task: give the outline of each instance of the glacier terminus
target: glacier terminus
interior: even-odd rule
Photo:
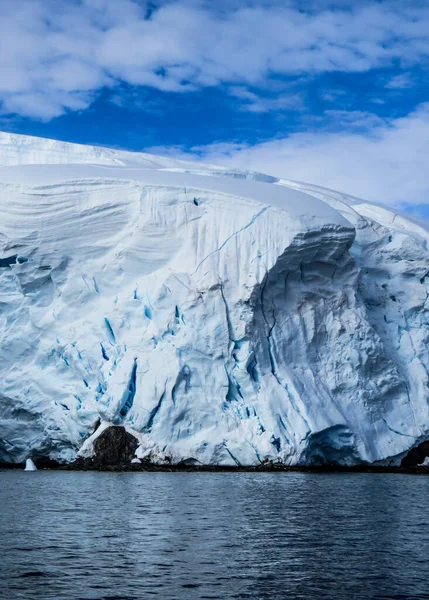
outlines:
[[[135,459],[161,465],[186,461],[195,465],[248,466],[273,463],[288,465],[396,465],[414,447],[429,439],[429,224],[393,209],[330,190],[260,174],[135,153],[0,133],[0,461],[12,463],[43,457],[65,463],[92,455],[96,439],[111,425],[121,426],[138,440]]]

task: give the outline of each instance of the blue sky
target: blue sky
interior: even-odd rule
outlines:
[[[366,198],[396,205],[429,216],[429,183],[427,174],[429,157],[429,2],[425,0],[362,0],[358,2],[319,0],[172,0],[153,2],[142,0],[0,0],[0,129],[76,142],[150,151],[257,170],[338,189]]]

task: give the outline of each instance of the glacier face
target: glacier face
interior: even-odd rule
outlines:
[[[44,456],[64,462],[91,455],[94,440],[111,424],[122,425],[140,441],[136,457],[159,463],[191,459],[203,464],[254,465],[270,460],[290,465],[329,462],[350,465],[365,462],[395,463],[412,447],[429,437],[428,390],[429,354],[429,237],[428,224],[337,192],[249,172],[235,171],[147,155],[0,133],[0,461],[14,462]]]

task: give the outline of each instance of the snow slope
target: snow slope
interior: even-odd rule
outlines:
[[[429,234],[427,224],[337,192],[255,173],[234,171],[153,156],[0,133],[0,461],[17,461],[44,456],[64,461],[91,454],[93,440],[110,424],[122,424],[139,439],[138,457],[158,462],[192,459],[204,464],[252,465],[275,460],[286,464],[396,462],[412,447],[429,436],[428,393],[429,345]]]

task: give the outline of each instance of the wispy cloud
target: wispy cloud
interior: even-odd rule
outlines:
[[[241,100],[240,108],[241,110],[255,113],[261,113],[273,111],[295,110],[304,106],[303,97],[298,93],[291,92],[289,94],[285,92],[275,96],[265,96],[258,94],[243,87],[231,87],[229,91],[230,95]]]
[[[404,89],[413,87],[414,83],[413,79],[409,73],[405,73],[394,76],[387,83],[385,87],[389,89]]]
[[[114,91],[123,84],[152,87],[164,91],[189,92],[208,86],[228,85],[246,110],[257,112],[287,108],[297,100],[285,98],[272,99],[264,95],[273,77],[323,73],[332,71],[361,72],[400,63],[405,66],[416,64],[429,56],[429,6],[422,2],[387,0],[380,2],[344,2],[242,1],[175,0],[155,3],[142,0],[0,0],[0,92],[1,112],[48,120],[67,111],[82,110],[89,106],[104,87]]]

